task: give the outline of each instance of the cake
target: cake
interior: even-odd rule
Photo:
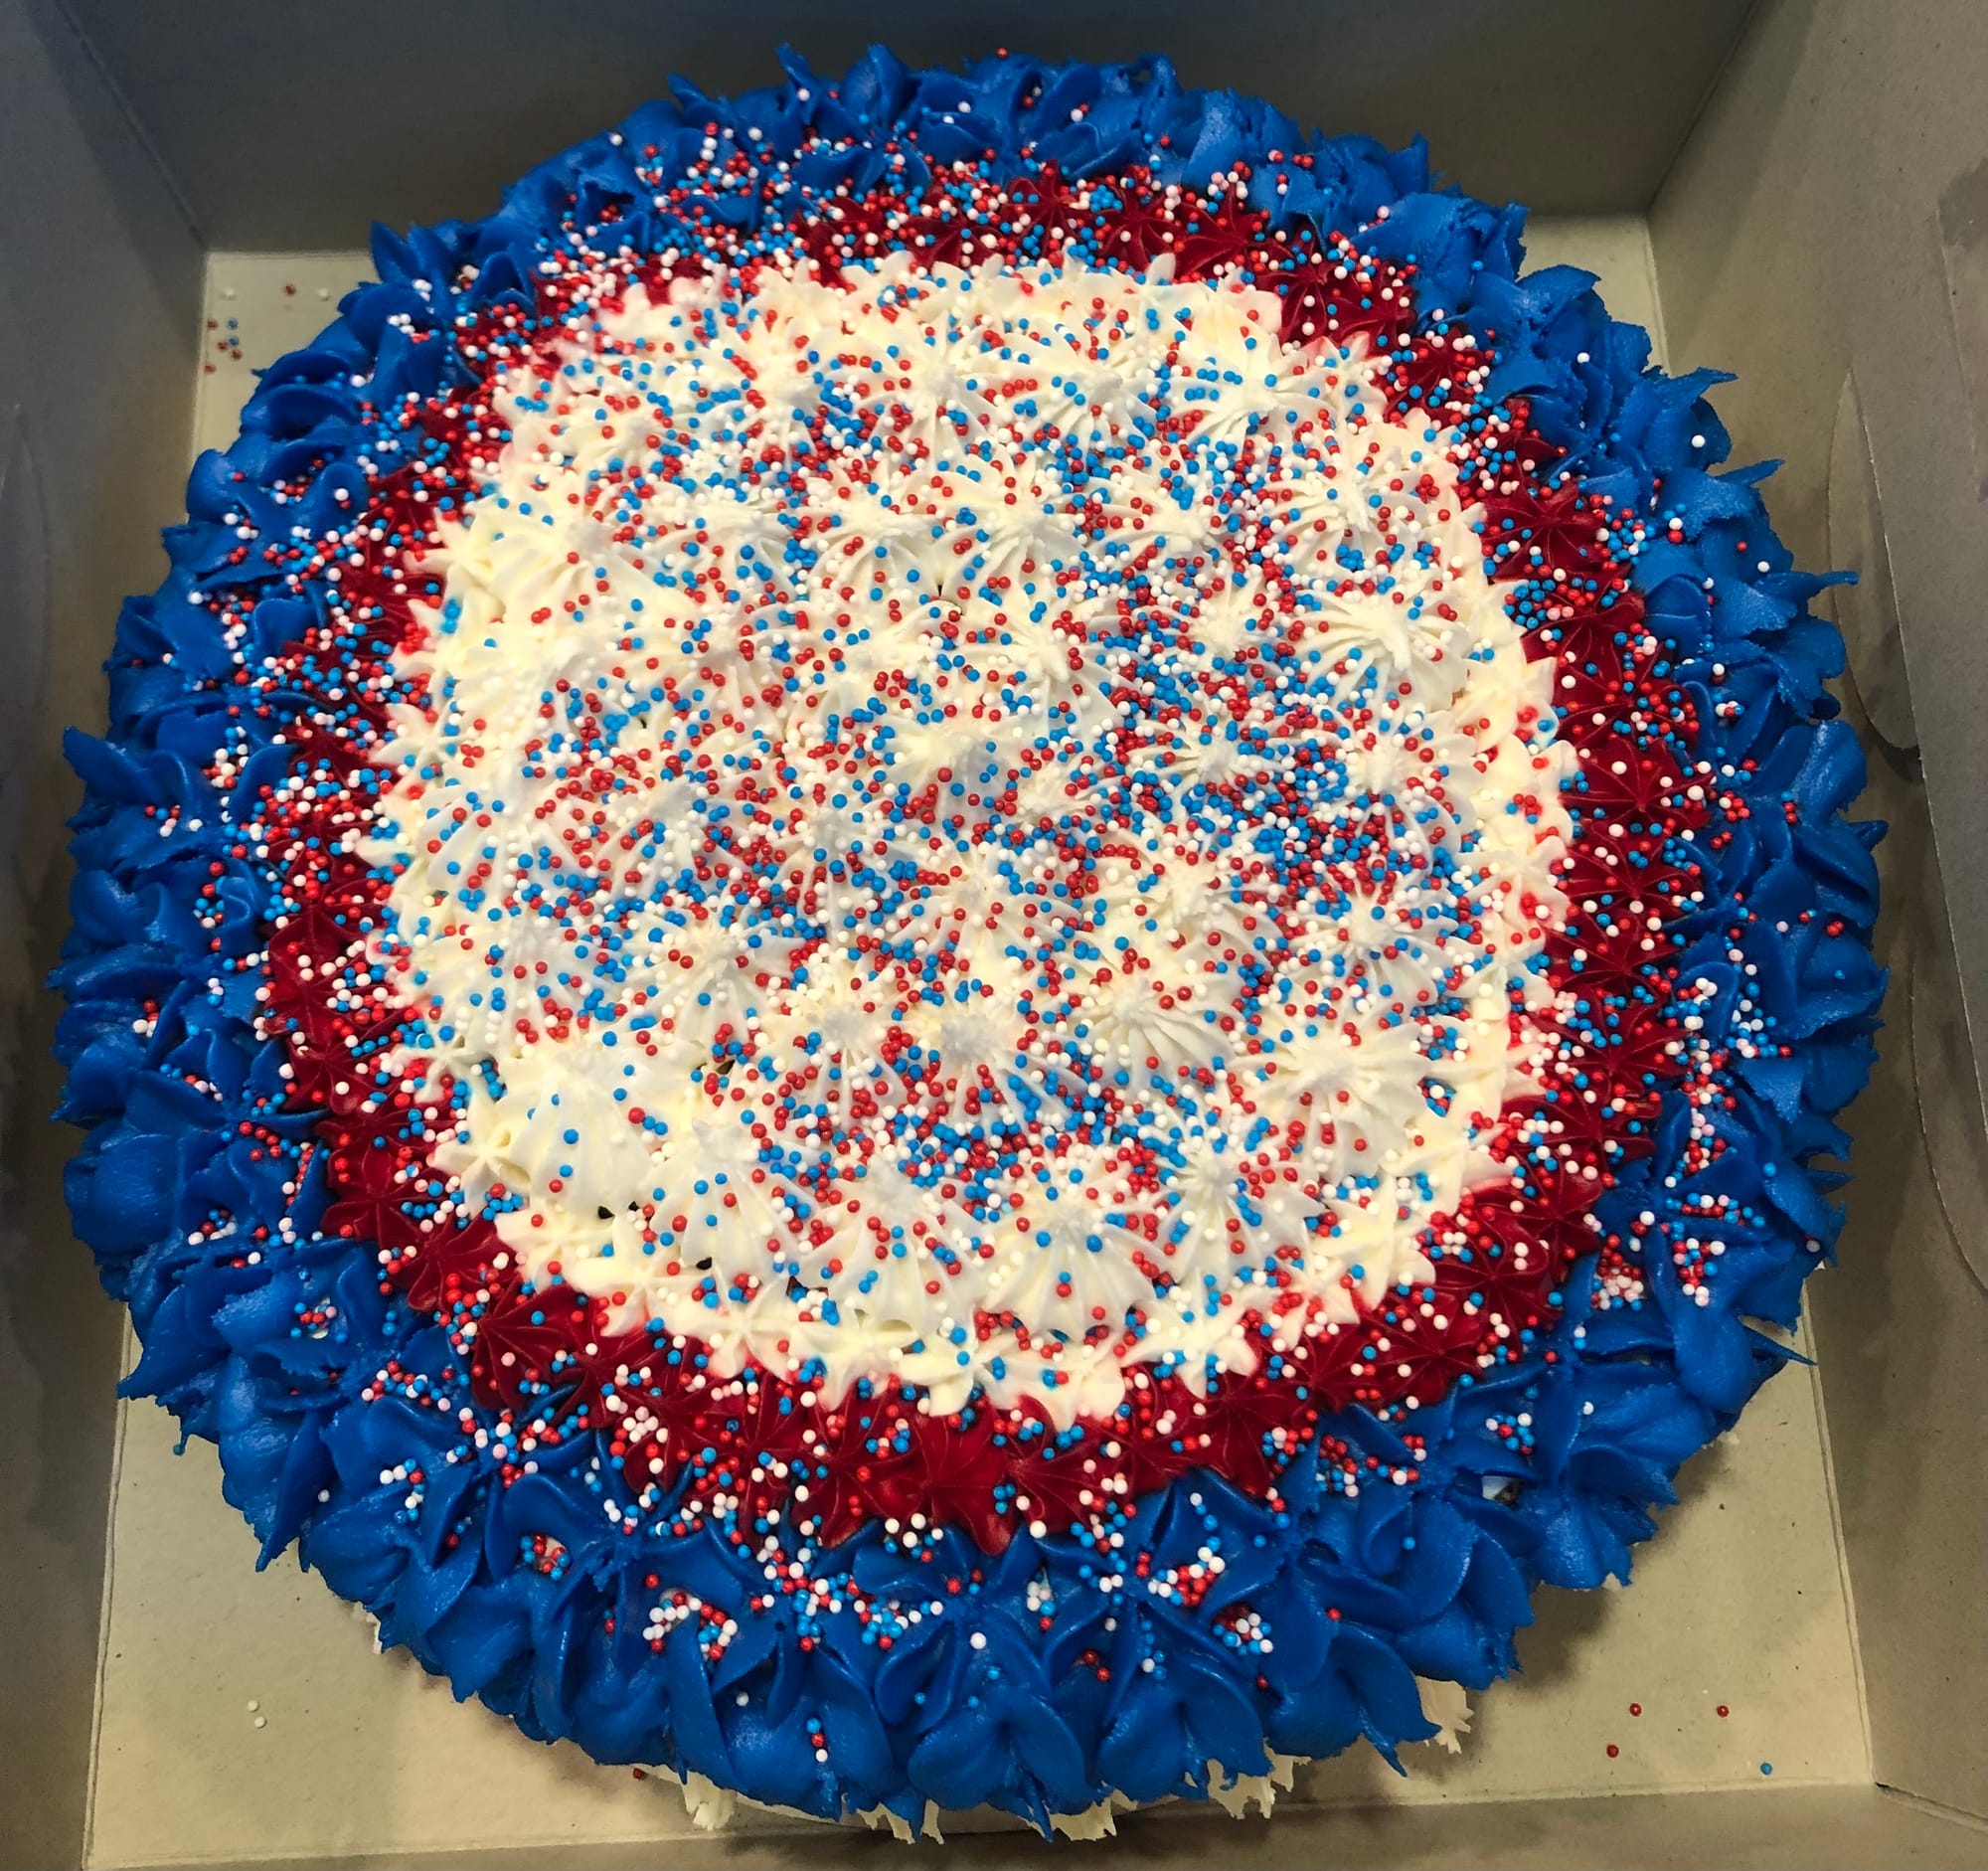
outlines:
[[[1869,954],[1877,826],[1846,821],[1862,760],[1824,687],[1841,651],[1721,429],[1707,370],[1672,379],[1573,268],[1521,273],[1521,215],[1432,184],[1424,150],[1308,134],[1264,102],[1183,88],[1165,61],[912,73],[880,49],[833,83],[788,57],[782,85],[724,102],[688,87],[527,175],[488,220],[375,235],[376,270],[316,342],[265,372],[232,447],[198,462],[165,584],[119,619],[105,739],[70,739],[84,785],[62,1026],[75,1223],[144,1345],[128,1384],[220,1447],[227,1499],[429,1668],[541,1738],[771,1805],[920,1828],[935,1809],[992,1805],[1070,1832],[1170,1793],[1242,1802],[1363,1737],[1391,1760],[1512,1667],[1533,1589],[1622,1580],[1677,1472],[1789,1354],[1778,1338],[1834,1235],[1831,1117],[1864,1080],[1882,979]]]

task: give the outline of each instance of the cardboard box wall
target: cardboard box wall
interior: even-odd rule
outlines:
[[[1131,41],[1113,8],[989,6],[915,15],[896,7],[761,6],[745,33],[727,8],[598,4],[561,24],[561,62],[547,64],[545,13],[531,5],[129,6],[110,0],[0,0],[0,1864],[79,1862],[88,1806],[119,1329],[62,1211],[48,997],[37,990],[64,929],[60,822],[76,795],[56,749],[60,724],[101,716],[100,663],[121,595],[157,583],[156,527],[181,510],[205,265],[211,249],[355,247],[367,222],[476,211],[537,155],[607,120],[682,69],[714,90],[765,82],[782,36],[833,71],[875,36],[923,61],[1007,44],[1098,58],[1163,47],[1190,81],[1258,89],[1304,119],[1398,138],[1426,129],[1445,168],[1477,193],[1530,200],[1542,213],[1644,216],[1674,369],[1712,361],[1741,374],[1720,401],[1740,460],[1771,451],[1790,461],[1769,499],[1799,562],[1822,566],[1846,540],[1890,545],[1890,578],[1849,616],[1855,671],[1897,747],[1873,734],[1873,812],[1891,819],[1882,945],[1896,972],[1879,1076],[1852,1115],[1859,1144],[1841,1267],[1811,1287],[1842,1556],[1854,1617],[1869,1775],[1836,1787],[1284,1814],[1265,1833],[1147,1821],[1105,1851],[1134,1862],[1249,1852],[1274,1861],[1754,1863],[1979,1862],[1984,1804],[1983,1333],[1988,1303],[1964,1251],[1981,1236],[1980,1085],[1965,1014],[1988,1010],[1988,785],[1982,734],[1988,455],[1967,322],[1983,304],[1976,175],[1988,154],[1988,30],[1971,0],[1482,4],[1148,7]],[[745,1862],[749,1843],[675,1841],[671,1862]],[[952,1847],[959,1862],[995,1862],[1014,1840]],[[810,1841],[805,1856],[875,1848]]]

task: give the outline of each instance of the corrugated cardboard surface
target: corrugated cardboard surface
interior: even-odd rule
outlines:
[[[370,1626],[287,1560],[252,1575],[253,1538],[220,1498],[215,1458],[204,1445],[176,1458],[168,1420],[144,1403],[126,1413],[115,1490],[87,1863],[240,1862],[331,1851],[401,1858],[408,1853],[687,1839],[691,1829],[674,1786],[596,1768],[571,1748],[539,1748],[479,1707],[461,1708],[406,1658],[373,1656]],[[1296,1797],[1323,1806],[1450,1804],[1588,1794],[1861,1784],[1867,1761],[1815,1388],[1797,1367],[1775,1379],[1732,1438],[1694,1463],[1657,1543],[1641,1552],[1633,1591],[1546,1596],[1521,1647],[1526,1676],[1487,1695],[1460,1756],[1413,1748],[1406,1782],[1366,1750],[1306,1773]],[[254,365],[310,337],[366,263],[359,255],[217,256],[211,265],[198,430],[203,446],[227,442]],[[1648,244],[1639,221],[1542,224],[1532,244],[1536,264],[1571,259],[1600,273],[1617,314],[1657,325]],[[762,1840],[786,1836],[790,1822],[754,1816],[744,1831]],[[1242,1836],[1214,1832],[1209,1847],[1241,1849]]]
[[[1715,361],[1740,375],[1718,398],[1742,459],[1785,455],[1788,466],[1766,489],[1777,523],[1801,564],[1827,565],[1827,471],[1840,384],[1854,369],[1868,421],[1923,762],[1873,751],[1871,791],[1859,811],[1894,825],[1880,856],[1887,897],[1879,949],[1894,971],[1878,1074],[1847,1119],[1856,1139],[1840,1270],[1816,1284],[1814,1314],[1880,1781],[1978,1814],[1988,1808],[1988,1602],[1981,1581],[1988,1498],[1983,1433],[1988,1377],[1988,1296],[1965,1266],[1955,1231],[1988,1231],[1988,1215],[1941,1216],[1915,1102],[1978,1108],[1950,985],[1930,1017],[1947,1028],[1941,1048],[1912,1047],[1911,997],[1954,941],[1972,1004],[1977,1073],[1988,1028],[1988,744],[1981,729],[1988,651],[1982,620],[1988,538],[1936,216],[1942,193],[1988,155],[1988,17],[1976,0],[1766,6],[1656,207],[1651,225],[1677,367]],[[1854,686],[1844,685],[1852,719],[1863,725]]]

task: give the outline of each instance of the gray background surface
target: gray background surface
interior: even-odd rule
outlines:
[[[1411,7],[1355,0],[1147,0],[1137,8],[1088,0],[955,0],[949,3],[695,0],[594,0],[569,7],[538,0],[206,0],[200,5],[68,0],[184,193],[202,237],[214,248],[336,248],[362,245],[369,224],[488,213],[502,185],[550,152],[600,129],[683,72],[713,95],[778,82],[774,48],[789,41],[821,71],[837,75],[874,41],[915,66],[948,65],[1007,46],[1049,59],[1116,60],[1165,51],[1189,85],[1236,87],[1267,97],[1302,121],[1403,142],[1421,131],[1438,143],[1438,159],[1474,193],[1560,215],[1642,210],[1653,197],[1749,13],[1751,0],[1427,0]]]

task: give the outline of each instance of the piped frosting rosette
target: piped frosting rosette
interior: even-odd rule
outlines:
[[[1725,1428],[1784,1354],[1747,1320],[1787,1323],[1837,1225],[1819,1168],[1870,1057],[1875,827],[1845,821],[1861,759],[1822,685],[1841,655],[1718,426],[1705,374],[1669,379],[1571,268],[1519,277],[1520,216],[1430,186],[1422,152],[1310,136],[1258,101],[1181,89],[1165,62],[914,74],[876,51],[837,85],[792,62],[778,89],[653,106],[527,176],[489,220],[376,237],[378,272],[315,343],[266,372],[232,449],[198,463],[167,584],[120,620],[107,740],[72,740],[85,783],[63,1035],[77,1223],[145,1344],[129,1384],[220,1445],[229,1499],[431,1668],[539,1736],[826,1817],[991,1804],[1069,1828],[1109,1799],[1231,1793],[1298,1758],[1428,1738],[1424,1683],[1480,1688],[1509,1669],[1532,1588],[1623,1577],[1682,1459]]]

